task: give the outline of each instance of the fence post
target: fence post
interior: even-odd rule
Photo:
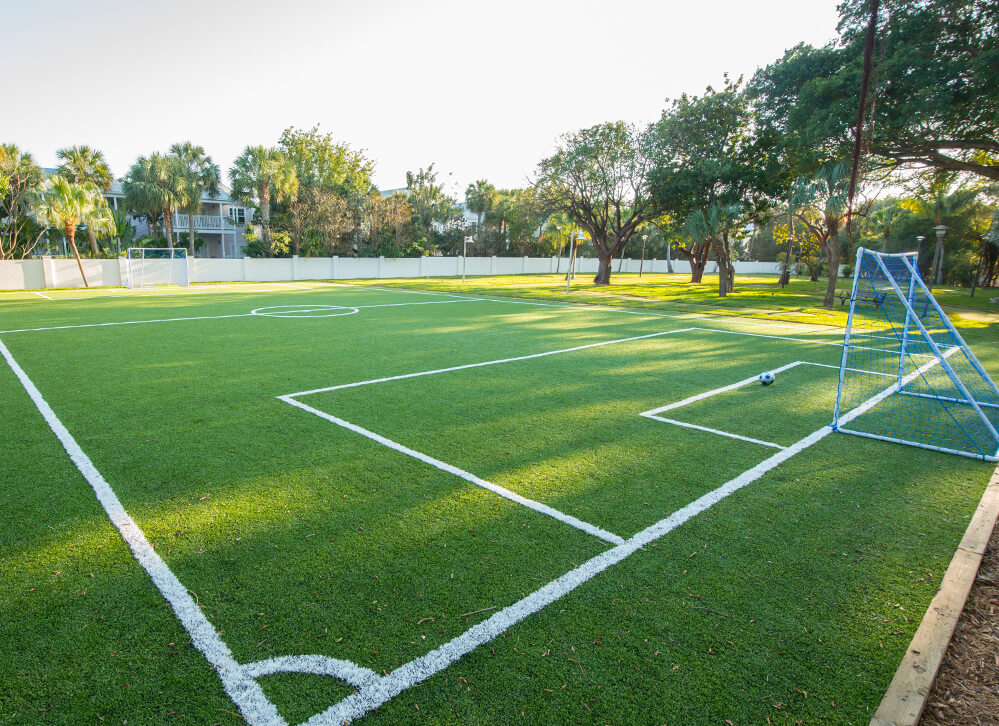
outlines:
[[[47,255],[42,258],[43,268],[43,286],[46,288],[53,288],[57,286],[56,279],[55,267],[53,259],[51,255]]]
[[[336,279],[336,264],[339,257],[335,255],[330,258],[330,279]]]

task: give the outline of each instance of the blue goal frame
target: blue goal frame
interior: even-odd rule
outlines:
[[[880,253],[860,247],[857,256],[832,426],[835,431],[991,461],[999,461],[999,390],[920,277],[916,252],[893,254]],[[841,411],[852,411],[858,401],[868,401],[867,409],[841,422]],[[886,373],[895,380],[885,387]]]

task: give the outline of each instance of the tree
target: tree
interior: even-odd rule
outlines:
[[[412,209],[404,195],[396,194],[383,198],[377,191],[371,195],[370,204],[366,207],[368,216],[366,222],[369,233],[369,239],[373,254],[378,255],[386,254],[396,258],[405,251],[412,215]]]
[[[733,81],[727,78],[719,91],[709,86],[701,97],[683,95],[664,110],[653,130],[654,165],[650,173],[653,196],[658,212],[682,221],[688,239],[678,247],[691,265],[691,282],[700,282],[710,254],[715,251],[720,270],[719,293],[724,294],[733,289],[734,269],[731,262],[730,237],[732,232],[751,219],[759,220],[764,217],[777,184],[777,177],[766,154],[758,153],[753,145],[752,120],[748,98],[741,90],[741,79]],[[706,233],[705,237],[689,236],[695,232]]]
[[[478,180],[473,184],[469,184],[466,190],[466,208],[477,215],[476,232],[477,239],[481,232],[483,220],[483,215],[492,209],[496,194],[496,188],[486,180]]]
[[[44,228],[39,229],[29,215],[31,203],[37,190],[41,187],[44,175],[40,167],[35,164],[30,154],[22,151],[14,144],[0,144],[0,259],[25,258],[30,255],[44,232]]]
[[[189,252],[193,257],[195,250],[195,216],[201,213],[203,195],[218,196],[220,185],[220,169],[206,153],[203,147],[193,145],[190,141],[172,145],[170,154],[179,161],[183,174],[183,180],[185,187],[185,202],[178,207],[188,215],[189,227]]]
[[[130,169],[122,184],[126,206],[138,214],[145,216],[154,225],[158,216],[162,216],[167,246],[173,249],[173,215],[176,210],[189,204],[189,189],[185,175],[185,169],[178,158],[155,153],[147,157],[140,157]]]
[[[738,204],[726,205],[714,202],[705,209],[699,209],[690,214],[685,222],[690,238],[704,241],[714,252],[718,264],[719,284],[719,296],[724,297],[734,289],[734,265],[731,258],[730,235],[741,226],[743,208]]]
[[[544,213],[565,212],[589,233],[599,260],[598,271],[594,279],[596,285],[610,285],[611,263],[637,230],[656,215],[648,183],[648,133],[622,122],[600,124],[562,137],[556,153],[540,162],[534,187]]]
[[[433,163],[425,169],[421,168],[415,173],[407,171],[406,177],[409,194],[407,199],[412,210],[412,223],[416,236],[411,252],[415,254],[423,254],[448,242],[454,241],[455,233],[464,232],[463,216],[457,206],[456,200],[447,195],[442,184],[438,183]]]
[[[43,189],[35,196],[32,206],[36,217],[43,226],[60,228],[69,242],[79,267],[85,286],[89,287],[75,242],[76,227],[83,224],[93,228],[108,229],[114,223],[100,188],[89,182],[78,184],[72,183],[62,176],[56,175],[50,179]]]
[[[995,84],[999,30],[999,6],[992,0],[882,0],[872,89],[868,99],[865,147],[881,164],[891,168],[927,167],[968,173],[999,180],[999,85]],[[820,49],[800,44],[775,63],[758,72],[751,85],[759,116],[761,137],[788,150],[793,174],[810,175],[819,164],[849,157],[850,134],[856,122],[869,0],[845,0],[840,6],[839,40]]]
[[[279,202],[294,198],[298,191],[299,184],[295,166],[285,153],[275,148],[266,148],[262,146],[248,146],[235,161],[233,167],[229,171],[232,198],[241,203],[257,207],[260,213],[262,225],[263,241],[268,256],[273,256],[274,251],[270,244],[271,201]]]
[[[791,204],[796,216],[809,232],[825,254],[828,265],[828,283],[823,303],[825,308],[832,308],[840,264],[840,229],[848,218],[847,197],[850,173],[849,167],[845,163],[824,164],[812,178],[800,177],[792,185]]]
[[[956,173],[939,170],[923,177],[916,186],[914,210],[931,221],[934,227],[949,225],[976,202],[979,192],[977,188],[960,185]],[[944,235],[936,235],[936,245],[927,277],[931,284],[940,285],[943,277]]]
[[[110,192],[113,181],[113,176],[102,152],[84,145],[61,149],[57,151],[57,156],[62,162],[58,168],[57,173],[73,183],[78,184],[91,183],[105,193]],[[95,231],[88,226],[87,231],[92,254],[97,258],[99,251]]]
[[[294,167],[300,186],[320,188],[332,191],[346,198],[359,195],[366,195],[372,187],[373,161],[365,157],[364,152],[352,149],[346,144],[335,142],[331,133],[322,134],[317,125],[307,131],[290,127],[284,130],[279,142],[282,151]]]

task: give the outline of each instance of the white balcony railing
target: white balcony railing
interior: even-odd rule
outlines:
[[[208,215],[194,215],[194,223],[196,231],[210,231],[235,230],[239,227],[228,217],[224,217]],[[190,229],[189,219],[189,215],[185,214],[178,213],[174,214],[173,224],[175,231],[181,232]]]

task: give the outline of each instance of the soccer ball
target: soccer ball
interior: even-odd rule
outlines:
[[[774,373],[769,371],[761,373],[758,377],[759,382],[764,386],[768,386],[774,383],[776,379]]]

